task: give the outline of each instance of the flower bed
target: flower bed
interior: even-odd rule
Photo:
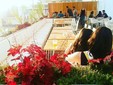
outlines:
[[[58,79],[61,75],[65,75],[70,72],[71,68],[69,63],[66,62],[59,57],[59,55],[53,55],[50,60],[47,60],[45,56],[46,56],[46,54],[41,48],[36,45],[31,44],[31,45],[25,48],[22,48],[22,46],[15,46],[9,49],[8,52],[8,56],[13,56],[12,62],[13,61],[21,60],[20,61],[20,62],[15,64],[11,66],[6,67],[2,72],[4,73],[4,76],[5,82],[3,82],[8,84],[9,85],[13,85],[11,84],[15,85],[17,84],[28,85],[53,85],[51,84],[55,83],[56,79]]]
[[[112,75],[113,69],[113,53],[112,53],[105,58],[103,59],[98,59],[89,61],[91,64],[85,67],[81,67],[81,66],[75,68],[71,67],[71,65],[65,61],[64,62],[65,55],[63,54],[61,55],[55,54],[49,58],[51,59],[49,61],[48,58],[47,60],[45,51],[42,50],[39,46],[32,44],[31,45],[25,48],[23,48],[20,45],[11,47],[8,51],[8,55],[10,58],[10,56],[14,57],[10,60],[15,62],[12,66],[8,66],[4,68],[1,68],[0,73],[0,83],[2,84],[15,85],[19,84],[24,85],[53,85],[53,84],[58,85],[62,85],[81,84],[102,84],[107,85],[105,84],[112,85],[113,83],[113,73]],[[107,67],[107,72],[106,70]],[[17,62],[18,61],[20,62]],[[104,63],[101,63],[102,62]],[[103,68],[104,67],[106,68]]]
[[[31,25],[30,23],[26,22],[25,23],[17,26],[19,28],[17,29],[22,29],[27,27]]]
[[[60,77],[57,81],[57,85],[66,85],[81,84],[97,84],[101,85],[99,84],[106,85],[112,85],[113,83],[113,52],[110,52],[112,53],[104,58],[93,59],[88,61],[89,63],[89,65],[85,67],[79,67],[81,66],[72,69],[70,72],[71,73],[69,73],[65,76]]]

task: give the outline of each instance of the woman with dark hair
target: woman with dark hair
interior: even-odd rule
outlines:
[[[112,46],[112,33],[110,29],[106,27],[103,27],[99,28],[96,30],[88,41],[90,46],[90,51],[95,59],[98,58],[103,58],[111,52]]]
[[[94,11],[91,11],[89,17],[90,18],[94,18]]]
[[[93,32],[91,29],[81,29],[77,35],[76,34],[76,38],[74,42],[75,43],[73,43],[65,50],[65,54],[74,53],[72,52],[81,51],[86,51],[90,48],[87,47],[89,47],[88,42],[87,42]]]
[[[95,18],[103,17],[102,13],[103,12],[99,11]]]
[[[82,9],[80,14],[79,27],[79,28],[83,28],[85,24],[86,13],[85,9]]]
[[[112,33],[110,29],[106,27],[101,27],[99,28],[93,33],[91,37],[88,41],[89,45],[89,49],[90,47],[89,51],[79,52],[81,51],[77,52],[76,52],[72,54],[68,55],[68,57],[66,57],[66,60],[70,63],[75,66],[75,65],[79,64],[80,65],[87,65],[88,64],[88,60],[93,59],[94,57],[94,59],[98,58],[102,58],[106,57],[106,55],[110,54],[112,47]]]

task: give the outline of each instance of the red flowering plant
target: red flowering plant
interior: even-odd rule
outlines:
[[[21,24],[17,26],[19,28],[17,29],[22,29],[27,27],[31,25],[29,22],[25,22],[24,24]]]
[[[70,64],[65,61],[64,60],[65,55],[61,55],[63,56],[56,54],[52,56],[51,56],[50,60],[52,63],[52,64],[55,68],[55,70],[61,71],[61,73],[65,75],[65,74],[70,72],[71,68]]]
[[[105,73],[107,73],[112,74],[113,72],[113,52],[111,52],[110,55],[108,55],[104,58],[93,59],[88,61],[90,63],[91,67],[91,68],[96,69],[97,69],[102,72]]]
[[[55,80],[59,79],[61,76],[65,76],[67,74],[71,71],[71,65],[65,61],[64,60],[65,56],[66,58],[65,54],[60,55],[58,54],[53,54],[55,55],[51,56],[50,61],[54,69],[54,75],[56,76],[53,77],[54,79]],[[55,82],[56,81],[54,81],[54,82]]]
[[[56,81],[53,79],[57,79],[56,73],[57,71],[60,75],[61,76],[66,74],[70,72],[71,68],[69,63],[65,62],[59,55],[55,55],[51,56],[50,60],[49,61],[46,57],[46,54],[44,50],[42,50],[39,46],[32,44],[31,45],[25,48],[22,48],[22,46],[14,46],[14,47],[9,49],[8,52],[8,56],[13,56],[12,62],[13,61],[19,60],[21,61],[15,64],[17,65],[13,64],[13,65],[8,67],[4,69],[5,71],[5,78],[6,76],[5,80],[8,85],[17,85],[18,83],[24,85],[51,85]],[[16,55],[16,59],[15,57]]]

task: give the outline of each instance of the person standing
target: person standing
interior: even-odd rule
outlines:
[[[73,17],[73,14],[72,9],[71,9],[67,6],[66,5],[68,15],[69,17]]]
[[[77,18],[77,9],[76,11],[75,6],[73,6],[73,17],[76,18]]]
[[[81,10],[79,23],[79,28],[83,28],[85,24],[86,16],[86,12],[84,8]]]

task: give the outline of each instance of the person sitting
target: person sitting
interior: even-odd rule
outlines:
[[[102,10],[103,16],[104,18],[108,18],[108,16],[106,12],[104,11],[106,10]]]
[[[99,12],[96,16],[95,18],[103,17],[102,12],[100,10]]]
[[[58,18],[61,18],[65,16],[63,14],[61,10],[58,14]]]
[[[94,11],[91,11],[89,17],[90,18],[94,18]]]
[[[57,16],[58,12],[53,12],[52,17],[53,18],[57,18]]]
[[[110,29],[106,27],[101,27],[97,29],[96,30],[91,36],[91,39],[90,37],[88,41],[89,45],[89,50],[87,51],[81,51],[75,52],[67,56],[65,59],[67,61],[74,66],[79,64],[80,65],[86,65],[88,64],[88,60],[100,58],[104,58],[105,57],[109,54],[110,54],[112,47],[112,33]]]
[[[84,28],[83,30],[82,28],[76,36],[76,38],[74,42],[69,45],[71,46],[67,47],[66,51],[65,49],[65,54],[67,54],[67,55],[74,52],[79,51],[86,51],[90,48],[87,47],[89,46],[87,42],[93,32],[91,29],[87,29]]]
[[[95,59],[98,58],[103,58],[111,52],[112,46],[112,32],[109,28],[105,27],[101,27],[97,29],[92,36],[88,41],[90,46],[90,51]]]

